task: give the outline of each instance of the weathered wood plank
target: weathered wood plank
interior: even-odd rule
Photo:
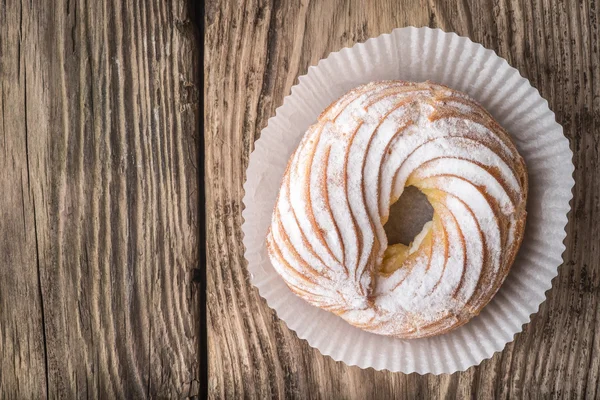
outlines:
[[[197,261],[197,141],[199,116],[199,42],[187,1],[15,1],[9,0],[0,5],[0,80],[1,84],[0,167],[0,397],[5,398],[98,398],[184,397],[198,392],[198,294],[190,278]]]
[[[460,0],[410,0],[373,2],[308,0],[296,2],[249,0],[235,2],[214,0],[206,4],[205,72],[205,129],[208,253],[209,394],[211,398],[257,397],[314,398],[378,398],[471,397],[483,398],[534,397],[589,398],[600,396],[600,335],[594,335],[600,327],[600,247],[600,169],[598,153],[600,110],[600,56],[598,48],[598,9],[595,0],[572,2],[553,0]],[[571,142],[574,155],[576,185],[566,244],[565,262],[538,314],[503,352],[465,372],[439,376],[403,375],[348,367],[323,356],[295,336],[274,314],[249,283],[241,240],[241,213],[245,170],[253,142],[297,79],[330,52],[407,25],[439,27],[469,37],[494,50],[522,72],[550,103]]]

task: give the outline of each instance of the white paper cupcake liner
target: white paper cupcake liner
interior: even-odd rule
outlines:
[[[303,339],[326,355],[350,365],[381,370],[440,374],[461,371],[479,363],[505,347],[538,310],[562,260],[569,202],[572,197],[573,173],[572,154],[568,142],[547,103],[520,73],[494,52],[466,38],[437,29],[403,28],[331,54],[309,70],[299,81],[263,131],[250,158],[245,186],[243,225],[245,253],[252,282],[281,319]],[[273,209],[287,162],[308,127],[315,122],[323,109],[350,89],[367,82],[388,79],[419,81],[430,80],[467,93],[485,107],[512,136],[528,167],[529,189],[527,226],[522,246],[509,275],[499,291],[479,315],[463,326],[449,333],[430,338],[405,340],[371,334],[350,325],[335,315],[312,306],[292,293],[270,263],[265,243]]]

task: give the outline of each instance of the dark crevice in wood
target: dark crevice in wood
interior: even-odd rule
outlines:
[[[146,388],[146,395],[147,399],[152,397],[151,391],[150,393],[151,385],[151,358],[152,344],[151,340],[149,340],[148,351],[147,357],[148,357],[147,379]],[[148,338],[152,338],[152,321],[150,321],[148,334]]]
[[[276,4],[278,4],[278,0],[274,0],[271,2],[269,23],[267,33],[266,53],[264,63],[265,67],[262,82],[262,87],[258,99],[259,103],[257,107],[258,113],[260,114],[265,112],[265,110],[260,110],[260,105],[265,103],[263,101],[268,92],[273,90],[273,88],[275,77],[275,72],[273,69],[275,64],[273,59],[277,49],[276,13],[277,14]],[[259,137],[260,131],[258,125],[255,130],[255,140]],[[256,122],[259,123],[260,118],[256,118]]]
[[[24,87],[23,96],[24,100],[23,104],[24,124],[25,141],[24,139],[25,147],[26,163],[27,171],[27,183],[30,194],[31,192],[31,184],[32,186],[30,168],[29,149],[29,145],[28,141],[29,136],[28,127],[27,94],[27,72],[25,67],[24,76]]]
[[[26,211],[25,198],[24,194],[25,190],[24,185],[23,178],[21,175],[21,202],[22,212],[23,228],[23,232],[27,232],[26,215]]]
[[[37,277],[38,282],[37,282],[41,313],[41,328],[43,339],[43,349],[45,369],[45,386],[46,392],[45,398],[49,398],[50,394],[49,387],[49,373],[47,341],[46,324],[45,308],[42,284],[41,271],[41,262],[39,248],[39,242],[37,224],[37,217],[35,195],[33,197],[33,217],[34,223],[35,245],[36,255]]]
[[[429,21],[427,26],[431,28],[436,28],[437,26],[435,11],[432,9],[431,8],[429,15]]]
[[[74,7],[74,11],[73,24],[71,30],[72,54],[76,52],[76,42],[75,38],[77,23],[77,6]]]
[[[193,268],[192,281],[198,284],[199,296],[199,338],[198,342],[199,356],[199,381],[198,399],[208,398],[208,385],[209,381],[208,360],[207,277],[207,250],[206,227],[206,199],[205,176],[205,133],[204,118],[199,118],[198,125],[198,132],[196,146],[197,160],[196,171],[197,175],[198,197],[198,244],[199,248],[197,268]],[[200,49],[200,65],[204,66],[205,42],[205,1],[196,2],[192,0],[188,3],[190,18],[195,27],[193,44],[197,45]],[[202,92],[199,96],[197,104],[200,110],[204,111],[205,104],[204,93],[204,68],[198,68],[200,86]]]
[[[23,39],[22,29],[23,17],[23,1],[21,0],[20,5],[19,29],[19,37],[17,43],[17,63],[18,61],[17,68],[17,76],[20,77],[21,65],[21,43]]]
[[[23,82],[23,107],[24,129],[25,136],[24,140],[25,148],[25,159],[27,174],[27,181],[28,193],[31,197],[32,203],[33,220],[35,241],[37,280],[38,293],[39,297],[41,316],[41,330],[43,338],[43,350],[45,369],[45,374],[46,398],[49,398],[49,379],[48,352],[45,307],[41,274],[41,261],[39,247],[39,236],[37,222],[37,217],[35,195],[32,190],[30,150],[29,144],[28,113],[28,103],[27,96],[28,92],[27,81],[27,72],[26,65],[24,65]],[[22,192],[22,197],[24,202],[24,196]],[[24,204],[22,209],[25,210]]]
[[[5,115],[5,104],[4,87],[4,83],[2,80],[2,87],[1,91],[2,99],[2,121],[3,141],[4,155],[6,158],[8,149],[7,146],[7,135],[5,123],[6,118]],[[0,58],[2,57],[1,50],[1,40],[0,43]]]

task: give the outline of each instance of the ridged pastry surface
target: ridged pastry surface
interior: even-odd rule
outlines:
[[[481,311],[498,289],[508,273],[522,239],[526,216],[527,176],[525,164],[508,135],[481,106],[464,94],[429,82],[382,81],[366,84],[351,91],[329,106],[309,129],[289,161],[273,214],[267,242],[270,259],[291,290],[311,304],[335,313],[353,325],[374,333],[405,338],[425,337],[443,333],[463,324]],[[409,246],[398,244],[389,246],[383,227],[388,218],[389,209],[407,186],[415,186],[426,195],[434,210],[433,218]]]

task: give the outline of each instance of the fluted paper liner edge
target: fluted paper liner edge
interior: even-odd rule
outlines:
[[[478,364],[504,348],[539,309],[563,259],[565,231],[574,182],[572,156],[569,143],[548,104],[520,73],[494,52],[466,38],[437,29],[408,27],[399,29],[331,54],[310,69],[299,81],[261,134],[250,157],[244,198],[243,225],[245,252],[251,280],[267,303],[290,328],[323,354],[350,365],[404,373],[437,374],[461,371]],[[523,243],[508,277],[498,292],[481,313],[463,326],[446,334],[430,338],[405,340],[375,335],[355,328],[333,314],[312,306],[292,293],[271,265],[267,253],[265,241],[278,191],[287,162],[307,128],[314,123],[322,110],[350,89],[367,82],[388,79],[419,81],[430,80],[467,93],[487,109],[510,134],[527,165],[529,177],[528,219]]]

